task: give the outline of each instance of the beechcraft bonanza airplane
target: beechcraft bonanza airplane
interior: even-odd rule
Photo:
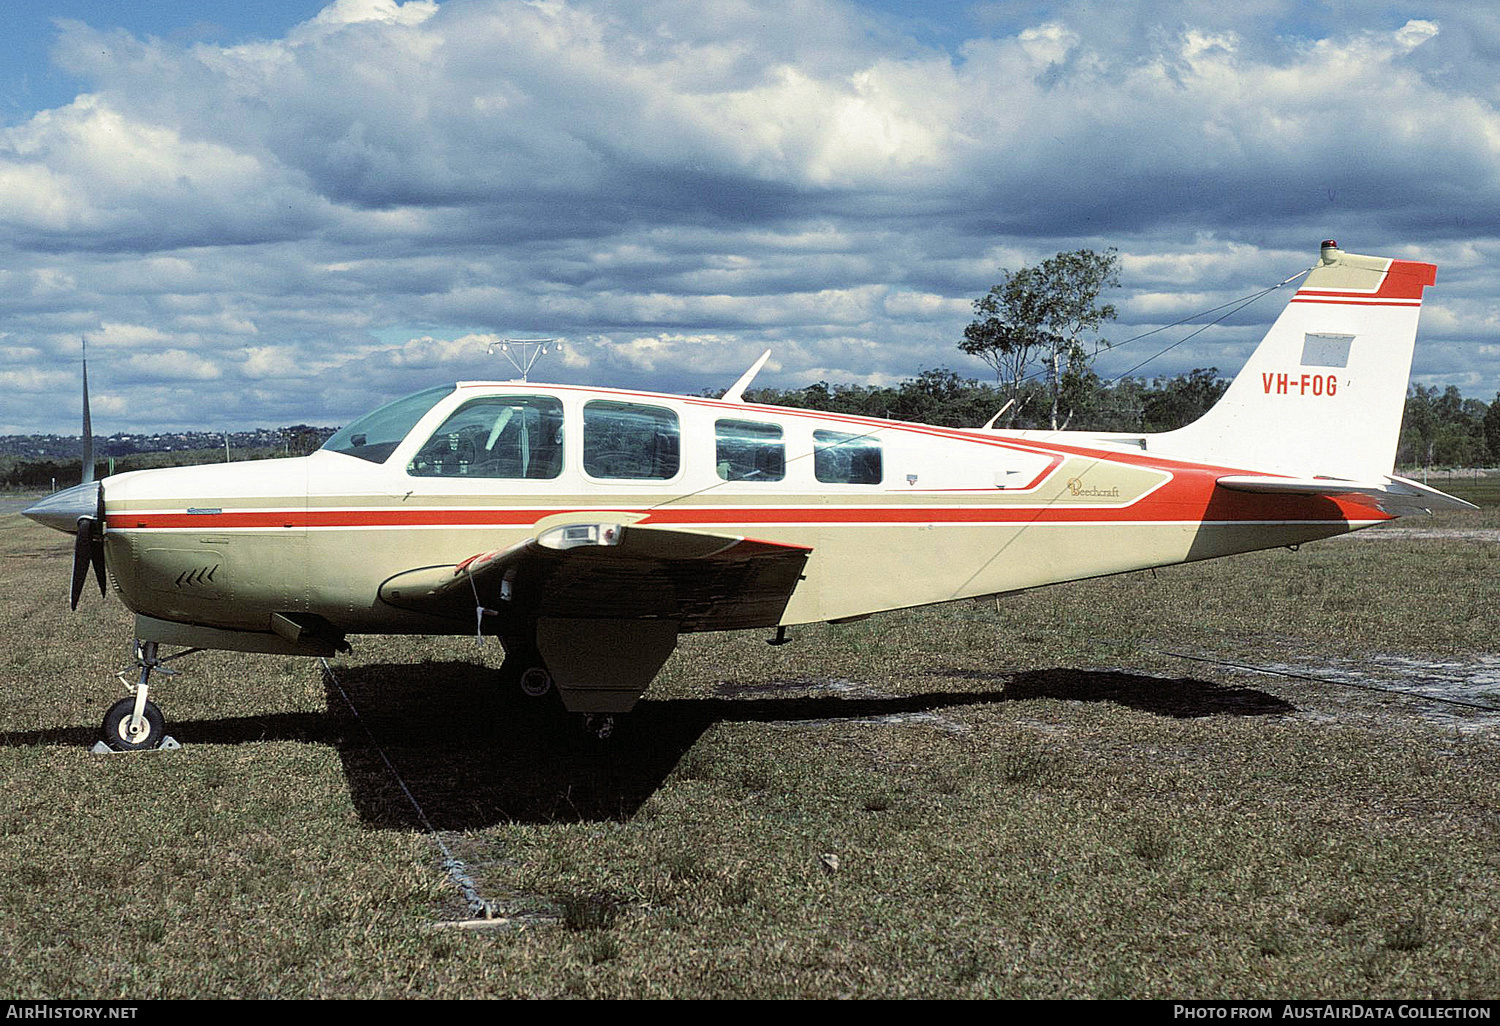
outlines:
[[[106,572],[135,617],[140,682],[106,714],[104,740],[117,750],[156,747],[165,733],[161,712],[146,697],[160,646],[319,656],[347,649],[346,636],[361,634],[498,634],[507,652],[501,675],[536,695],[552,688],[602,736],[637,702],[684,632],[787,627],[1306,542],[1418,512],[1473,506],[1392,474],[1423,288],[1436,282],[1433,264],[1350,255],[1331,243],[1219,403],[1193,425],[1151,435],[953,429],[751,404],[741,398],[760,362],[718,400],[523,382],[444,385],[401,398],[348,425],[309,457],[131,472],[61,491],[25,511],[33,520],[75,535],[73,606],[92,566],[103,594]]]

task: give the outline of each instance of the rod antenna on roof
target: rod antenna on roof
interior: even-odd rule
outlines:
[[[768,348],[759,358],[721,397],[725,402],[743,402],[743,393],[770,357],[772,351]]]
[[[552,348],[562,348],[562,341],[556,338],[532,339],[519,339],[510,338],[499,341],[488,343],[487,353],[492,354],[498,349],[509,360],[520,376],[519,380],[523,382],[527,381],[529,372],[538,360]]]

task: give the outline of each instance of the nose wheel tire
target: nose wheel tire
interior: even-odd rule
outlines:
[[[102,727],[102,738],[105,744],[118,751],[128,751],[157,748],[165,737],[164,718],[162,712],[154,703],[146,702],[142,714],[140,730],[131,732],[131,721],[134,714],[135,698],[124,698],[112,705],[105,715]]]

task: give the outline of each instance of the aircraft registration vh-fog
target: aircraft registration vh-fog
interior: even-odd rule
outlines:
[[[1197,422],[1172,432],[1140,435],[946,428],[744,403],[742,395],[760,362],[718,400],[523,382],[443,385],[400,398],[346,426],[310,457],[130,472],[59,492],[25,511],[33,520],[75,535],[73,605],[93,568],[103,594],[107,575],[135,618],[140,680],[105,716],[104,741],[117,750],[156,747],[164,735],[163,715],[146,697],[161,646],[318,656],[346,650],[350,634],[498,634],[507,654],[500,675],[534,695],[554,688],[600,737],[637,702],[685,632],[767,628],[865,617],[874,613],[1307,542],[1418,512],[1473,506],[1392,473],[1423,289],[1436,281],[1433,264],[1344,254],[1332,241],[1219,403]]]

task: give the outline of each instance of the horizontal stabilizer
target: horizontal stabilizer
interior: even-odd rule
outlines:
[[[1231,475],[1218,478],[1216,484],[1237,491],[1278,494],[1316,495],[1329,497],[1356,496],[1371,505],[1393,516],[1428,514],[1441,510],[1474,510],[1478,506],[1414,481],[1398,477],[1388,477],[1378,481],[1353,481],[1330,478],[1300,478],[1248,475]]]

